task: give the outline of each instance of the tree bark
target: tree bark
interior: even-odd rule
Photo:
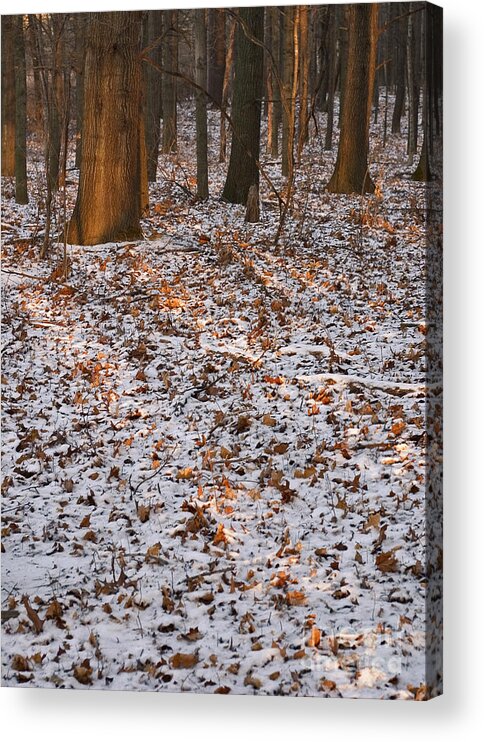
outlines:
[[[329,25],[329,31],[328,35],[331,46],[329,50],[329,58],[328,62],[329,68],[328,72],[327,111],[327,125],[326,127],[324,149],[328,151],[332,149],[333,140],[334,118],[334,99],[336,83],[337,61],[337,33],[338,7],[328,6],[329,17],[328,21]]]
[[[292,96],[294,65],[294,18],[297,7],[285,6],[283,10],[282,35],[282,89],[281,93],[282,103],[282,176],[288,176],[290,171],[292,158],[292,153],[291,138],[293,142],[293,124],[295,117],[295,101]]]
[[[432,39],[430,23],[430,6],[426,5],[423,9],[423,16],[421,24],[422,44],[422,121],[423,135],[419,161],[415,170],[412,176],[412,180],[428,182],[432,177],[430,165],[430,144],[432,136],[432,113],[431,109],[432,103],[432,98],[430,89],[432,56]]]
[[[369,174],[368,165],[369,139],[369,125],[374,79],[377,32],[377,18],[378,8],[377,4],[354,4],[349,6],[348,57],[340,136],[336,166],[327,188],[334,193],[374,192],[374,184]]]
[[[268,79],[267,83],[268,103],[268,146],[270,153],[273,157],[277,157],[279,150],[279,130],[282,118],[280,80],[278,72],[279,68],[280,40],[280,10],[276,7],[267,7],[266,11],[268,18],[271,57],[268,64]],[[273,69],[276,64],[278,69]]]
[[[411,2],[408,20],[407,49],[407,79],[408,101],[408,128],[407,153],[410,163],[417,151],[418,125],[419,96],[418,65],[417,18],[415,11],[415,4]]]
[[[229,27],[229,36],[223,83],[221,108],[220,129],[219,162],[225,162],[226,156],[227,130],[226,111],[229,98],[229,90],[231,81],[235,40],[235,20],[231,17]]]
[[[23,23],[24,19],[22,15],[13,16],[15,27],[15,199],[18,204],[28,204],[27,177],[26,104],[26,65],[24,28]]]
[[[401,120],[404,112],[405,100],[405,92],[406,44],[406,18],[401,18],[394,22],[392,37],[393,39],[393,73],[395,85],[395,101],[392,116],[392,134],[401,134]],[[401,2],[395,5],[395,14],[399,15],[403,15]]]
[[[225,10],[222,8],[209,8],[208,14],[208,92],[211,99],[216,105],[220,107],[222,103],[223,86],[225,66]]]
[[[15,130],[16,119],[15,90],[15,45],[14,41],[15,29],[13,16],[3,16],[1,26],[1,91],[2,95],[1,116],[1,176],[15,177],[15,143],[16,139]]]
[[[156,178],[160,138],[160,125],[162,109],[162,93],[161,76],[156,68],[145,62],[143,66],[143,102],[145,137],[147,157],[147,177],[149,182],[155,182]],[[147,54],[158,66],[162,66],[162,11],[158,10],[146,11],[143,26],[143,48],[151,47]]]
[[[264,8],[246,7],[238,9],[235,39],[235,78],[231,118],[232,122],[232,139],[229,166],[222,197],[230,203],[246,204],[250,185],[259,185],[259,171],[258,166],[260,146],[261,100],[263,88],[263,51],[262,47],[264,28]]]
[[[298,162],[300,161],[303,148],[307,141],[309,136],[309,58],[310,54],[309,39],[309,29],[308,20],[309,8],[305,5],[301,5],[299,11],[300,49],[300,59],[299,110],[298,157]]]
[[[163,118],[162,151],[164,154],[177,152],[177,78],[171,72],[178,72],[178,10],[173,10],[162,11],[165,29],[163,51],[163,69],[167,71],[163,76]]]
[[[79,186],[75,208],[68,229],[68,242],[82,245],[103,243],[118,240],[132,240],[142,237],[140,224],[141,184],[140,147],[141,85],[140,48],[142,13],[138,12],[89,13],[85,70],[85,107],[82,136],[83,140]]]
[[[205,93],[207,82],[207,47],[206,14],[205,9],[196,9],[194,12],[195,82],[199,86],[196,90],[196,142],[197,164],[197,197],[202,200],[207,199],[209,194],[208,183],[208,151],[207,114],[207,98]]]
[[[75,42],[75,97],[76,119],[76,145],[75,164],[78,169],[80,167],[82,146],[82,136],[81,138],[84,101],[83,98],[83,91],[84,87],[83,83],[85,44],[86,16],[82,13],[75,15],[75,31],[76,35]]]

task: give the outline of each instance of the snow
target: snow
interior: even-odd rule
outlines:
[[[2,555],[2,670],[5,685],[413,699],[426,680],[427,577],[426,344],[426,274],[425,187],[406,178],[404,138],[391,139],[385,151],[376,148],[381,196],[365,198],[329,195],[322,190],[335,162],[316,138],[308,149],[298,175],[294,212],[277,247],[273,243],[278,214],[263,189],[262,223],[246,226],[243,209],[218,200],[225,168],[217,163],[217,112],[211,112],[211,199],[197,204],[167,179],[152,185],[151,202],[163,206],[144,222],[145,239],[136,243],[67,248],[72,273],[66,282],[48,279],[59,259],[54,249],[49,265],[29,243],[36,206],[17,207],[5,189],[3,234],[4,448]],[[166,156],[166,172],[194,174],[193,133],[185,123],[177,156]],[[275,184],[281,186],[279,165],[265,164]],[[37,634],[27,603],[44,623]]]

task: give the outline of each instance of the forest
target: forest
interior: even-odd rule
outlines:
[[[441,692],[442,215],[442,9],[428,2],[381,3],[13,15],[1,16],[1,97],[3,418],[2,527],[2,678],[4,685],[55,688],[83,688],[427,700]]]

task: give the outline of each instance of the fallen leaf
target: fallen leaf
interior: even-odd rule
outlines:
[[[378,569],[382,572],[397,572],[399,567],[399,563],[395,555],[393,550],[389,551],[383,552],[375,558],[375,563]]]
[[[171,666],[175,669],[190,669],[194,667],[199,661],[197,654],[177,653],[171,657],[170,662]]]

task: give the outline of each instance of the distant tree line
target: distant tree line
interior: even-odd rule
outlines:
[[[178,103],[193,99],[197,164],[197,198],[204,199],[209,196],[207,108],[220,111],[220,162],[227,160],[227,142],[231,144],[222,196],[227,202],[244,204],[258,192],[260,178],[268,179],[263,161],[280,158],[282,174],[287,180],[284,195],[278,194],[282,214],[290,208],[296,170],[311,136],[321,140],[321,155],[337,146],[336,167],[326,187],[336,193],[371,193],[374,189],[369,158],[370,120],[380,123],[383,148],[392,136],[400,135],[405,120],[409,163],[416,157],[413,178],[426,181],[432,177],[433,145],[442,135],[442,10],[428,3],[399,3],[180,10],[2,16],[2,175],[15,178],[15,198],[19,204],[28,202],[27,159],[29,138],[43,141],[44,158],[46,235],[43,252],[48,252],[52,201],[65,182],[69,154],[75,147],[75,163],[79,170],[79,184],[74,213],[65,216],[67,240],[81,244],[94,244],[119,239],[135,239],[141,235],[140,218],[149,211],[148,183],[156,180],[160,153],[176,154],[178,143]]]

